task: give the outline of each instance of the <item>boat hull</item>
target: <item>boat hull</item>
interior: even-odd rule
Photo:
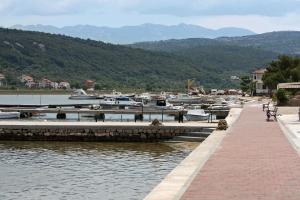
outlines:
[[[20,118],[20,113],[18,112],[0,112],[0,119],[15,119]]]
[[[196,115],[187,115],[185,116],[188,121],[201,121],[208,120],[209,116],[209,114],[207,115],[202,115],[204,116]]]
[[[70,96],[69,99],[74,100],[85,100],[98,99],[98,97],[96,96]]]

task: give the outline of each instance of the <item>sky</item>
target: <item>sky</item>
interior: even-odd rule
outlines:
[[[193,24],[215,29],[226,27],[237,27],[246,28],[258,33],[283,30],[296,30],[300,31],[300,0],[0,0],[0,26],[7,27],[17,24],[26,25],[44,24],[42,25],[53,25],[58,27],[82,24],[101,26],[118,27],[128,25],[137,25],[147,23],[170,25],[182,23]]]

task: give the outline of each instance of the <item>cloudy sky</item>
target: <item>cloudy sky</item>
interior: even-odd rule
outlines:
[[[0,26],[6,27],[17,24],[27,25],[32,24],[54,25],[59,27],[71,25],[86,24],[101,26],[117,27],[127,25],[136,25],[146,23],[153,23],[169,25],[184,23],[199,25],[215,29],[225,27],[240,27],[247,28],[258,33],[280,30],[296,30],[300,31],[300,0],[0,0]]]

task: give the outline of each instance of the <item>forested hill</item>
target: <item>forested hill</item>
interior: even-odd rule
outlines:
[[[28,74],[33,75],[36,79],[46,77],[53,80],[65,80],[73,83],[81,83],[86,79],[91,79],[96,81],[102,88],[116,88],[120,87],[141,88],[176,88],[183,89],[187,79],[192,77],[201,80],[205,83],[205,79],[209,79],[210,75],[207,71],[201,69],[192,64],[189,60],[164,53],[158,53],[137,49],[133,49],[128,47],[103,43],[90,40],[86,40],[58,35],[54,35],[43,33],[4,29],[0,29],[0,71],[8,76],[10,80],[15,79],[22,74]]]
[[[277,52],[281,54],[289,54],[300,55],[300,31],[280,31],[278,32],[273,32],[255,35],[238,37],[223,37],[216,39],[219,41],[226,42],[233,45],[244,46],[249,46],[270,51]]]
[[[129,88],[160,89],[178,89],[183,90],[187,79],[193,78],[206,87],[211,87],[226,88],[239,85],[239,82],[230,80],[230,76],[235,75],[247,74],[256,68],[261,67],[273,59],[277,57],[276,53],[269,52],[251,48],[224,44],[221,42],[210,40],[202,40],[207,43],[202,45],[196,44],[195,40],[187,40],[189,44],[182,44],[178,51],[172,52],[175,48],[171,51],[150,51],[142,49],[118,45],[114,45],[90,40],[86,40],[59,35],[55,35],[44,33],[4,29],[0,29],[0,72],[6,75],[9,82],[13,82],[22,74],[28,74],[33,75],[35,79],[46,77],[55,81],[65,80],[75,84],[81,84],[84,80],[89,79],[97,81],[101,88],[111,89],[124,87]]]
[[[259,49],[251,47],[245,47],[229,44],[225,42],[219,41],[212,39],[206,39],[190,38],[192,39],[176,40],[170,40],[154,42],[149,42],[137,43],[129,46],[135,48],[146,49],[155,52],[166,52],[182,57],[191,61],[195,65],[207,70],[216,77],[221,78],[226,78],[232,75],[236,75],[247,74],[251,73],[254,69],[259,68],[265,67],[267,63],[268,63],[277,58],[278,54],[279,53]],[[208,80],[211,81],[217,81],[215,80]]]

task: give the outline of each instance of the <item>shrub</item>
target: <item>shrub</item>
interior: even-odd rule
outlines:
[[[228,127],[227,121],[225,119],[221,119],[220,121],[219,119],[217,130],[226,130]]]
[[[276,94],[276,98],[278,102],[279,105],[282,105],[286,103],[288,99],[287,94],[285,90],[280,88],[280,89],[277,90]]]
[[[162,124],[158,119],[154,119],[151,124],[151,126],[161,126]]]

